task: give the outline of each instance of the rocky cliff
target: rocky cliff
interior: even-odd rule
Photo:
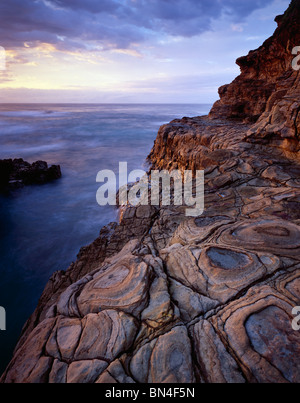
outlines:
[[[221,100],[214,105],[209,117],[186,118],[174,121],[160,129],[149,159],[152,169],[205,169],[205,210],[203,216],[187,218],[183,207],[126,207],[119,224],[112,224],[102,230],[98,239],[91,245],[81,250],[77,260],[67,271],[55,273],[47,285],[36,310],[25,326],[13,358],[0,381],[8,383],[17,382],[151,383],[155,382],[194,383],[299,382],[300,333],[292,328],[293,308],[300,305],[300,175],[298,131],[299,90],[299,74],[291,69],[291,48],[300,44],[291,42],[300,35],[297,26],[299,2],[294,0],[285,15],[278,18],[279,27],[275,33],[261,48],[238,61],[243,72],[233,83],[220,90]]]
[[[300,89],[299,82],[299,71],[292,69],[292,52],[295,47],[300,46],[300,32],[299,28],[300,10],[300,5],[298,1],[292,1],[289,8],[284,15],[275,17],[278,27],[273,36],[264,42],[260,48],[250,52],[247,56],[239,58],[237,62],[241,69],[241,74],[229,85],[219,88],[220,100],[216,102],[210,113],[210,118],[242,119],[248,122],[258,122],[248,131],[248,135],[253,141],[262,140],[269,144],[273,143],[295,151],[299,151],[299,135],[300,131],[299,102]]]

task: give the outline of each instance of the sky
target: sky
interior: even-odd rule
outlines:
[[[5,55],[6,69],[2,71],[0,62],[0,103],[197,103],[211,103],[218,99],[218,87],[232,81],[240,72],[235,60],[260,46],[276,29],[275,17],[287,10],[290,0],[0,0],[0,58]]]

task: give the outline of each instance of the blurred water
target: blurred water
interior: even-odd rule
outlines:
[[[184,116],[195,116],[207,114],[210,109],[210,105],[87,105],[0,105],[0,159],[9,158],[22,158],[30,162],[44,160],[51,164],[61,164],[63,178],[47,185],[26,187],[15,192],[9,197],[0,196],[0,305],[6,309],[7,317],[7,332],[0,331],[0,373],[5,369],[23,325],[35,308],[46,283],[53,272],[59,270],[66,270],[70,263],[75,260],[79,249],[95,240],[102,227],[117,218],[117,211],[111,207],[99,207],[96,202],[96,192],[99,186],[96,182],[97,171],[104,169],[110,169],[117,173],[119,161],[128,161],[128,170],[143,168],[143,164],[152,147],[160,125]]]

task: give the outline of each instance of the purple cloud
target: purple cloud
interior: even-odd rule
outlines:
[[[87,47],[92,43],[100,45],[105,49],[112,48],[127,49],[134,43],[141,43],[151,35],[157,35],[166,34],[176,36],[191,37],[202,33],[210,29],[212,20],[220,17],[223,13],[227,14],[232,21],[241,21],[255,10],[267,6],[272,0],[167,0],[100,0],[11,0],[0,3],[0,31],[1,45],[8,48],[23,46],[23,42],[31,42],[33,46],[42,42],[53,44],[62,49],[66,48],[70,49]]]

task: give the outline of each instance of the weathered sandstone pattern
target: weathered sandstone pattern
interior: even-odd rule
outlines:
[[[300,333],[292,329],[292,308],[300,305],[300,175],[298,130],[299,90],[299,74],[291,70],[291,46],[283,42],[291,32],[299,39],[299,2],[294,0],[284,17],[278,18],[279,28],[261,49],[240,60],[242,74],[235,83],[220,90],[222,100],[216,104],[209,117],[184,118],[161,127],[149,159],[152,169],[205,169],[205,210],[202,216],[194,218],[185,217],[185,207],[129,207],[124,210],[119,224],[112,224],[102,230],[98,239],[91,245],[82,249],[76,262],[65,272],[56,272],[47,285],[36,311],[25,326],[12,360],[2,377],[1,382],[100,383],[162,383],[166,382],[183,383],[254,383],[261,382],[300,383]]]

